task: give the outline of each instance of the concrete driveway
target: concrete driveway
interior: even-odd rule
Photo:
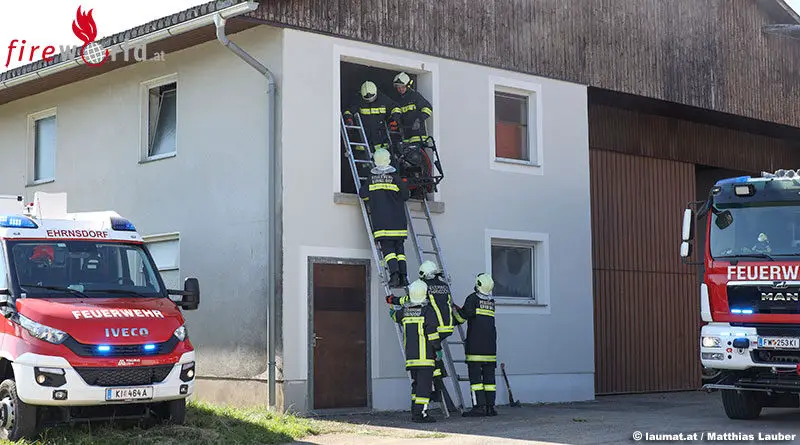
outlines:
[[[697,442],[767,442],[765,435],[785,435],[784,439],[773,443],[800,443],[800,410],[771,408],[762,411],[762,416],[754,421],[736,421],[728,419],[721,404],[719,393],[689,392],[598,397],[596,401],[578,403],[498,408],[499,417],[471,419],[456,417],[444,420],[437,411],[438,423],[423,425],[409,422],[410,413],[386,413],[323,418],[348,424],[349,432],[310,437],[294,444],[342,445],[359,444],[382,445],[408,444],[457,445],[510,444],[632,444],[635,431],[645,434],[697,434]],[[654,443],[679,442],[669,437],[660,436],[662,440],[653,439],[639,441]],[[753,435],[753,441],[747,441],[747,434]],[[717,433],[716,439],[708,433]]]

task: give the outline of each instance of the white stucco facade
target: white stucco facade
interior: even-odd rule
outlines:
[[[498,359],[506,363],[516,398],[524,402],[588,400],[594,398],[594,361],[587,90],[584,86],[299,31],[261,26],[230,37],[277,75],[279,135],[283,173],[282,357],[279,361],[283,407],[302,412],[309,409],[309,257],[371,260],[369,243],[357,201],[338,195],[340,170],[339,67],[341,60],[419,73],[419,89],[433,103],[434,116],[429,127],[437,141],[446,177],[436,198],[444,203],[444,212],[433,214],[458,304],[471,292],[476,273],[490,270],[491,237],[536,242],[536,305],[503,299],[497,307]],[[69,211],[113,209],[133,220],[141,234],[180,233],[180,277],[198,276],[202,294],[200,310],[187,313],[190,337],[198,350],[198,376],[216,382],[198,386],[199,397],[266,404],[266,220],[267,216],[266,103],[264,78],[215,41],[168,54],[166,62],[144,62],[0,106],[0,193],[33,195],[36,190],[69,192]],[[409,388],[395,334],[378,281],[373,279],[369,297],[369,368],[372,409],[408,409]],[[178,82],[177,156],[140,164],[140,87],[143,82],[175,74]],[[535,99],[531,121],[538,165],[511,164],[494,161],[494,89],[527,90]],[[56,107],[58,134],[55,182],[33,186],[28,185],[28,115]],[[507,403],[502,378],[498,376],[498,403]],[[411,280],[418,264],[412,260],[409,265]],[[405,250],[413,258],[410,239]]]
[[[284,33],[283,133],[284,197],[284,362],[285,396],[299,411],[305,409],[309,392],[308,257],[371,258],[368,239],[359,207],[335,196],[339,189],[339,169],[339,62],[345,61],[419,73],[419,89],[434,105],[433,131],[446,175],[436,199],[444,202],[445,211],[433,216],[453,284],[454,300],[460,305],[472,290],[475,274],[490,269],[489,237],[541,240],[543,248],[536,274],[542,305],[512,304],[505,300],[497,309],[498,359],[505,362],[513,382],[515,396],[525,402],[585,400],[594,398],[594,377],[587,90],[583,86],[288,29]],[[409,388],[395,333],[377,278],[373,280],[370,296],[370,368],[373,409],[407,409]],[[494,86],[535,91],[537,99],[536,119],[540,167],[493,162],[494,120]],[[508,401],[499,382],[498,403]],[[418,264],[410,259],[409,267],[411,280]],[[308,131],[308,122],[321,123],[316,131]],[[413,257],[410,239],[405,246],[409,258]]]

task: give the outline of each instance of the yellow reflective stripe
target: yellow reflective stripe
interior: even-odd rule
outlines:
[[[485,384],[484,386],[484,390],[487,391],[496,391],[496,385],[494,384]]]
[[[394,253],[390,253],[384,257],[384,261],[387,262],[393,259],[397,259],[397,255]]]
[[[484,384],[480,383],[482,384],[474,384],[470,385],[470,389],[473,391],[477,391],[484,390]]]
[[[483,315],[493,317],[495,316],[493,310],[477,308],[476,310],[476,314],[481,315]]]
[[[466,361],[483,362],[491,362],[496,361],[496,356],[480,355],[466,355]]]
[[[464,323],[466,320],[461,316],[457,310],[453,310],[453,315],[456,320],[460,323]]]
[[[380,144],[377,144],[372,147],[376,150],[382,148],[388,148],[388,143],[384,143]]]
[[[352,113],[348,110],[347,110],[342,114],[347,115],[351,115]]]
[[[424,405],[428,404],[430,401],[430,399],[429,398],[425,398],[419,397],[414,400],[415,404]]]
[[[382,190],[386,190],[399,192],[399,188],[396,184],[382,183],[378,183],[374,184],[370,184],[369,187],[369,191]]]
[[[408,317],[408,316],[403,318],[403,324],[418,323],[424,323],[424,317]]]
[[[414,104],[412,103],[401,108],[401,111],[404,113],[410,111],[416,110],[416,104]]]
[[[392,109],[390,113],[395,114],[395,113],[399,114],[402,113],[401,108],[397,107],[396,107]],[[384,109],[384,114],[385,112],[385,107]]]
[[[433,366],[435,365],[434,360],[430,359],[420,359],[416,360],[406,360],[406,365],[409,366]],[[424,342],[424,337],[423,340]]]
[[[428,334],[427,336],[428,340],[436,340],[440,338],[438,332],[434,332],[436,333]]]
[[[432,115],[432,111],[431,109],[427,107],[423,107],[421,110],[421,112],[422,112],[429,115],[429,116]]]
[[[439,368],[435,369],[433,375],[435,376],[433,377],[438,377],[442,375],[441,369],[437,369]]]
[[[443,332],[447,333],[447,332],[451,333],[454,332],[454,328],[455,327],[447,325],[449,326],[441,326],[437,327],[437,331],[439,332]]]
[[[416,398],[416,394],[412,393],[411,395],[411,399],[413,402]]]
[[[386,107],[380,107],[378,108],[362,108],[360,109],[360,113],[366,115],[372,115],[385,114],[386,112]]]
[[[405,230],[381,230],[373,232],[374,238],[383,237],[407,237],[409,231]]]
[[[403,254],[397,254],[397,260],[400,261],[406,261],[406,256]]]
[[[419,352],[419,358],[426,357],[427,354],[424,329],[423,328],[423,322],[421,322],[417,325],[418,327]],[[423,316],[419,318],[424,318]]]
[[[411,143],[416,142],[420,142],[422,141],[422,137],[420,136],[414,136],[404,140],[404,142]]]

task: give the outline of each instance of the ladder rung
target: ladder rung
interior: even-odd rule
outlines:
[[[438,251],[433,251],[423,250],[422,253],[425,254],[438,254]]]
[[[416,219],[427,220],[428,218],[426,217],[412,216],[411,219]]]
[[[372,161],[368,160],[355,160],[352,162],[357,163],[372,163]]]
[[[458,376],[458,381],[469,381],[469,378],[468,377]]]
[[[368,147],[368,144],[364,143],[356,142],[350,142],[349,146],[359,146]]]
[[[435,238],[436,236],[432,234],[417,234],[418,237],[426,237]]]
[[[352,129],[359,129],[362,127],[355,125],[345,125],[345,128]]]

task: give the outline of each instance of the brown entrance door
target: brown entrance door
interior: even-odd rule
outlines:
[[[367,357],[367,265],[353,265],[314,263],[312,271],[313,295],[313,316],[311,345],[313,349],[313,409],[348,408],[360,408],[368,406]]]

